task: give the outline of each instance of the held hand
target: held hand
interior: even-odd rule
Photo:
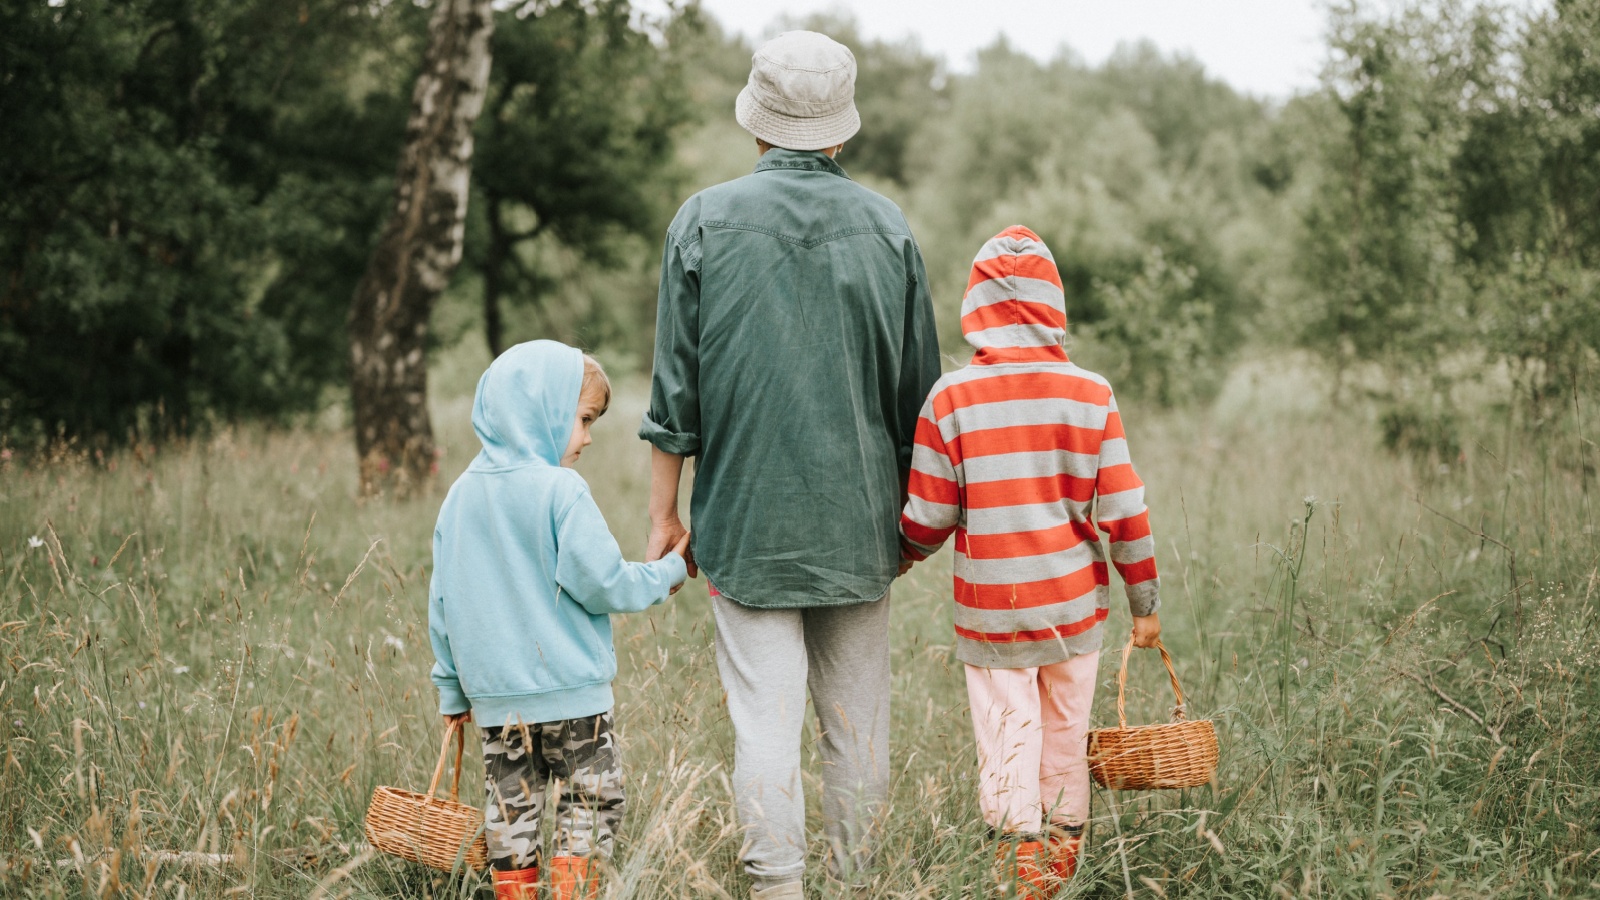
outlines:
[[[678,518],[674,517],[669,519],[652,520],[646,548],[645,562],[654,562],[664,556],[689,533]]]
[[[694,575],[692,556],[689,549],[690,545],[691,533],[686,531],[671,548],[671,552],[676,553],[685,560],[690,575]],[[669,590],[669,596],[676,593],[683,585],[682,581]]]
[[[914,561],[910,558],[902,557],[898,567],[897,577],[905,575],[914,565]]]
[[[462,727],[466,724],[472,721],[472,714],[470,710],[456,714],[452,714],[442,715],[447,727],[453,726]]]
[[[1133,629],[1132,638],[1134,646],[1147,649],[1155,647],[1160,636],[1161,628],[1158,614],[1154,613],[1146,616],[1133,618]]]

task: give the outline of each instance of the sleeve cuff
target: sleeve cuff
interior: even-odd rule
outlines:
[[[664,569],[670,584],[675,586],[687,581],[687,568],[685,560],[677,552],[669,552],[654,564]]]
[[[448,683],[436,683],[440,697],[439,710],[441,715],[455,715],[469,711],[471,707],[470,701],[462,691],[458,682],[453,681]]]
[[[900,539],[900,546],[902,559],[918,562],[924,561],[930,556],[930,552],[919,546],[902,535]]]
[[[700,437],[697,433],[672,431],[654,421],[650,414],[645,413],[638,436],[664,452],[682,456],[692,456],[697,454],[700,448]]]
[[[1157,612],[1160,607],[1159,585],[1157,578],[1134,585],[1125,585],[1127,597],[1131,614],[1136,617],[1148,616]]]

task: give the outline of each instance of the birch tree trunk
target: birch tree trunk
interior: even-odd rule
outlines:
[[[348,319],[351,359],[352,401],[362,493],[409,492],[430,482],[435,466],[434,444],[427,404],[426,342],[432,307],[461,260],[473,146],[472,131],[483,104],[491,60],[490,41],[494,22],[490,0],[435,0],[424,64],[413,91],[412,108],[397,170],[393,209],[354,296]]]

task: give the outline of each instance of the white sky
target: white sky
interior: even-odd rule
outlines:
[[[1102,63],[1119,43],[1148,38],[1166,52],[1185,51],[1197,58],[1211,74],[1250,94],[1281,99],[1314,86],[1324,57],[1322,42],[1326,0],[702,0],[702,6],[728,30],[757,40],[772,33],[774,22],[784,15],[799,17],[818,12],[841,11],[853,14],[868,38],[895,40],[914,34],[926,50],[941,56],[956,72],[970,69],[977,51],[1003,34],[1013,46],[1044,60],[1053,56],[1065,44],[1092,65]],[[1519,5],[1544,5],[1549,0],[1520,0]]]

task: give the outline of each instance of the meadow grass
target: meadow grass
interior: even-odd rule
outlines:
[[[1600,734],[1596,608],[1600,595],[1591,404],[1531,415],[1488,407],[1473,416],[1458,459],[1399,458],[1381,449],[1371,409],[1330,406],[1312,373],[1289,359],[1238,368],[1216,403],[1201,411],[1125,410],[1135,460],[1148,485],[1163,581],[1165,634],[1195,714],[1216,720],[1223,752],[1215,786],[1183,792],[1096,792],[1089,854],[1067,897],[1578,897],[1600,893]],[[442,492],[406,501],[357,502],[350,435],[339,428],[310,426],[291,431],[223,430],[206,439],[97,455],[64,448],[42,458],[0,460],[0,894],[19,897],[476,896],[478,877],[443,875],[360,851],[361,818],[374,785],[426,786],[440,734],[429,670],[425,603],[430,531]],[[631,800],[608,897],[746,897],[728,783],[732,744],[713,658],[711,618],[702,580],[647,614],[617,618],[618,710]],[[869,897],[988,897],[992,847],[975,809],[975,755],[959,666],[952,660],[947,551],[898,581],[893,591],[893,800]],[[642,553],[649,456],[634,435],[645,391],[625,382],[580,467],[630,558]],[[465,378],[446,379],[437,408],[444,486],[474,453]],[[1164,721],[1172,702],[1158,660],[1142,653],[1133,660],[1128,711],[1135,722]],[[1119,601],[1110,620],[1095,720],[1114,723],[1115,670],[1129,620]],[[477,803],[482,767],[470,761],[463,796]],[[815,811],[818,765],[811,756],[806,781]]]

